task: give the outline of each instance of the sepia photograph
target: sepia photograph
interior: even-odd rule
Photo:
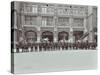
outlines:
[[[97,6],[83,5],[66,4],[54,3],[48,3],[34,2],[14,1],[12,2],[11,3],[11,73],[32,73],[45,72],[73,70],[79,70],[92,69],[96,69],[97,67],[97,51],[98,44],[97,36],[98,38],[97,29]]]
[[[41,3],[23,2],[17,2],[13,3],[12,1],[12,7],[11,11],[12,15],[12,20],[14,24],[12,24],[12,28],[13,34],[12,43],[13,45],[12,52],[20,53],[23,52],[35,52],[40,51],[38,52],[45,51],[53,51],[60,50],[58,51],[65,50],[97,50],[97,7],[95,6],[88,6],[76,5],[58,4],[51,4]]]

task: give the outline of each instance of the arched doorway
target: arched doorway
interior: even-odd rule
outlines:
[[[58,35],[58,41],[62,41],[60,40],[67,41],[68,40],[68,36],[69,36],[68,32],[62,31],[63,32],[59,32]]]
[[[27,31],[25,34],[26,39],[27,43],[31,43],[31,44],[36,42],[37,40],[37,36],[36,32],[31,30],[32,31]]]
[[[74,31],[73,34],[74,38],[75,36],[75,41],[78,41],[83,35],[83,31]]]
[[[46,32],[43,32],[41,36],[42,36],[42,40],[50,42],[53,42],[53,32],[48,31],[44,31]]]

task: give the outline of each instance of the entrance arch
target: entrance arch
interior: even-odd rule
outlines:
[[[59,32],[58,35],[58,41],[63,40],[68,40],[69,35],[68,32],[62,31],[63,32]]]
[[[29,30],[31,31],[27,31],[25,34],[26,39],[27,43],[35,43],[37,40],[37,33],[35,31]]]
[[[44,31],[41,36],[42,36],[42,39],[47,39],[47,41],[52,42],[53,42],[53,32],[49,31]]]
[[[73,34],[74,38],[75,36],[75,41],[79,40],[83,35],[83,31],[74,31]]]

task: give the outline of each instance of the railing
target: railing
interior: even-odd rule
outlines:
[[[23,45],[17,45],[16,49],[12,49],[12,53],[17,53],[30,52],[36,52],[49,51],[55,51],[59,50],[57,51],[70,50],[96,50],[97,44],[98,43],[81,42],[77,42],[75,43],[38,43]]]

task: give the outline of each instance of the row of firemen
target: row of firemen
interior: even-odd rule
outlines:
[[[95,43],[83,42],[69,43],[63,43],[55,42],[57,43],[50,42],[52,43],[39,43],[27,44],[21,45],[23,44],[16,45],[16,52],[29,52],[30,51],[31,52],[44,51],[50,51],[63,50],[90,50],[88,49],[92,50],[90,49],[95,50],[97,46],[97,44]],[[21,50],[22,51],[20,51],[20,50]]]

